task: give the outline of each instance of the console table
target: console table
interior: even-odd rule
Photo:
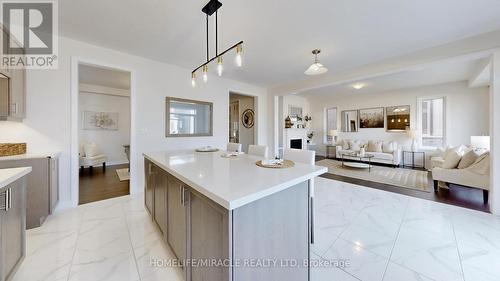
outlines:
[[[413,169],[425,169],[425,152],[423,151],[403,151],[402,165],[404,169],[406,167],[410,167]],[[416,164],[415,161],[415,154],[420,154],[422,157],[422,164],[420,165]],[[411,154],[411,164],[406,165],[405,159],[407,154]]]

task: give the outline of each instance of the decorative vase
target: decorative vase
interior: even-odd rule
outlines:
[[[285,128],[292,128],[293,125],[289,116],[288,115],[285,119]]]
[[[363,147],[361,148],[360,149],[360,155],[363,156],[365,155],[365,148]]]

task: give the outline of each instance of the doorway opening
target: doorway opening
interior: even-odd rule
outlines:
[[[249,145],[255,144],[256,133],[255,130],[255,111],[256,107],[255,102],[256,101],[255,97],[231,92],[229,96],[229,143],[240,143],[242,146],[242,151],[247,153]]]
[[[78,63],[78,140],[79,176],[78,205],[130,194],[130,166],[131,114],[131,77],[130,72],[87,64]]]

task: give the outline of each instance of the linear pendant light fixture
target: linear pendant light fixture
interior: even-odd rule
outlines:
[[[216,61],[217,67],[217,72],[218,76],[222,76],[224,67],[223,66],[223,55],[224,55],[235,48],[236,53],[235,62],[238,67],[242,66],[243,41],[238,42],[229,48],[220,53],[218,51],[218,19],[217,17],[218,13],[218,9],[222,7],[222,3],[217,0],[211,0],[203,7],[202,12],[206,14],[206,62],[194,69],[191,73],[192,82],[192,86],[195,87],[196,85],[196,72],[200,69],[202,69],[202,78],[205,83],[209,82],[208,81],[208,66],[212,61]],[[210,59],[209,36],[209,17],[213,15],[215,12],[215,56]]]

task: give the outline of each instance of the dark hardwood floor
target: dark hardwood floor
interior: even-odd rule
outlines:
[[[80,171],[79,184],[79,204],[83,204],[107,199],[127,195],[129,194],[129,181],[120,181],[116,172],[116,169],[127,168],[128,164],[107,166],[104,173],[102,167],[94,167],[92,173],[88,167]]]
[[[485,212],[489,212],[489,205],[483,203],[483,194],[482,190],[451,184],[449,185],[449,189],[440,188],[438,192],[434,192],[431,177],[429,183],[431,192],[426,192],[385,184],[374,182],[327,173],[322,175],[322,177],[350,183],[364,186],[377,189],[406,195],[428,200],[467,208]],[[325,159],[325,157],[317,156],[315,161],[319,161]]]

